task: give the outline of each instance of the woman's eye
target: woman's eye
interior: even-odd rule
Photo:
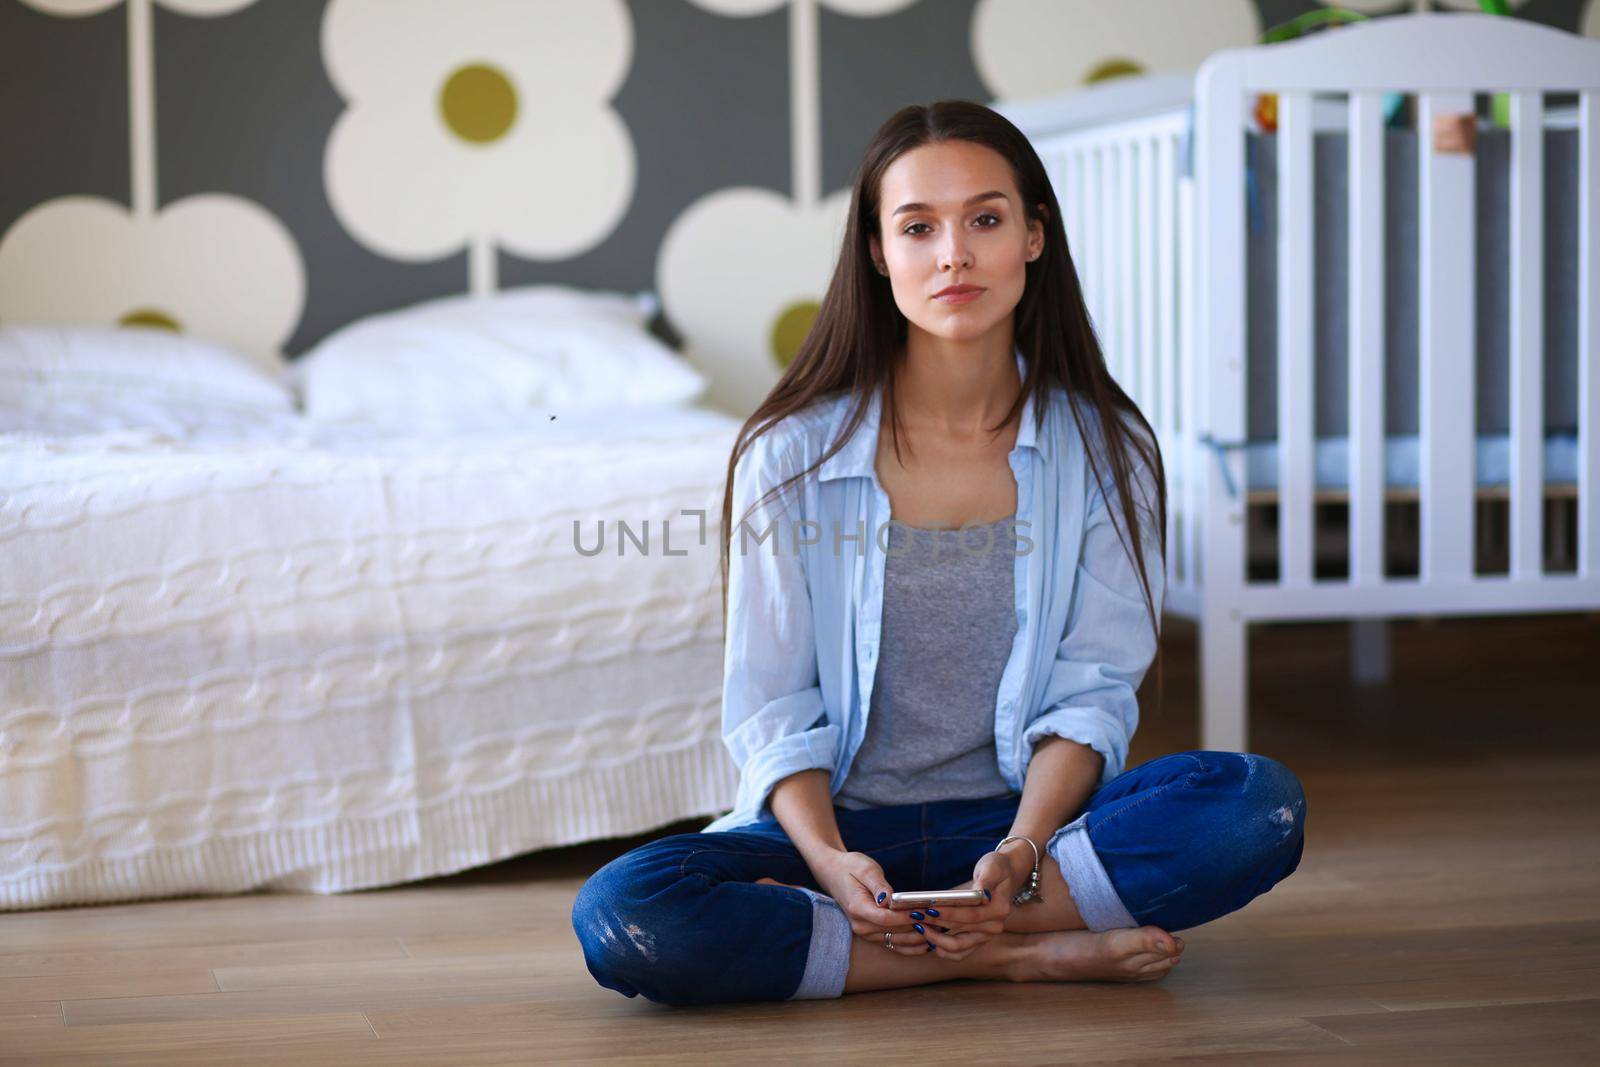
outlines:
[[[994,228],[994,226],[999,224],[1001,220],[995,215],[991,213],[985,213],[978,216],[978,220],[987,219],[993,219],[993,225],[985,226],[980,228]],[[908,226],[903,232],[908,235],[915,236],[919,236],[922,234],[913,232],[916,227],[926,227],[926,223],[916,222]]]

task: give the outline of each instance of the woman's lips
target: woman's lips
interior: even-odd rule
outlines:
[[[973,301],[987,291],[980,288],[959,292],[937,295],[935,299],[948,304],[963,304]]]

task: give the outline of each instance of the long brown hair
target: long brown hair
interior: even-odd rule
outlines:
[[[1091,442],[1079,404],[1088,403],[1096,415],[1122,509],[1110,508],[1113,525],[1136,565],[1157,643],[1157,706],[1165,702],[1160,630],[1141,539],[1129,533],[1140,528],[1130,483],[1137,462],[1154,472],[1157,491],[1155,517],[1164,567],[1167,505],[1166,477],[1155,433],[1134,402],[1112,378],[1092,326],[1048,174],[1030,142],[1009,120],[987,107],[966,100],[907,106],[890,117],[873,137],[855,176],[846,228],[838,261],[813,325],[777,384],[742,426],[729,459],[720,537],[724,634],[726,627],[734,471],[741,456],[763,432],[827,395],[849,391],[856,399],[840,435],[814,464],[770,490],[753,507],[816,469],[848,440],[864,418],[869,398],[880,383],[885,389],[884,412],[892,412],[894,357],[907,338],[908,324],[894,300],[889,280],[874,269],[868,237],[878,233],[881,183],[886,170],[904,153],[927,144],[961,140],[989,147],[1010,162],[1028,224],[1042,220],[1046,238],[1042,253],[1027,265],[1024,292],[1014,313],[1014,336],[1027,368],[1021,391],[1011,410],[992,432],[997,434],[1017,418],[1031,391],[1040,429],[1052,390],[1065,389],[1081,437]],[[1094,484],[1105,485],[1097,447],[1086,448]],[[890,417],[889,430],[898,455],[897,418]],[[1130,433],[1123,414],[1144,431]]]

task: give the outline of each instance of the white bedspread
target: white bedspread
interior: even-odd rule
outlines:
[[[53,413],[47,425],[0,421],[0,910],[267,887],[332,893],[449,873],[536,848],[634,832],[730,806],[737,775],[720,742],[721,626],[716,531],[735,420],[703,409],[661,409],[400,435],[263,416],[211,425]],[[574,521],[587,548],[604,520],[606,551],[587,557],[574,548]],[[619,519],[648,547],[619,547]]]

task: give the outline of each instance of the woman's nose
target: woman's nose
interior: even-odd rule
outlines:
[[[940,269],[953,268],[966,268],[972,266],[970,250],[962,238],[951,238],[945,245],[941,252]]]

